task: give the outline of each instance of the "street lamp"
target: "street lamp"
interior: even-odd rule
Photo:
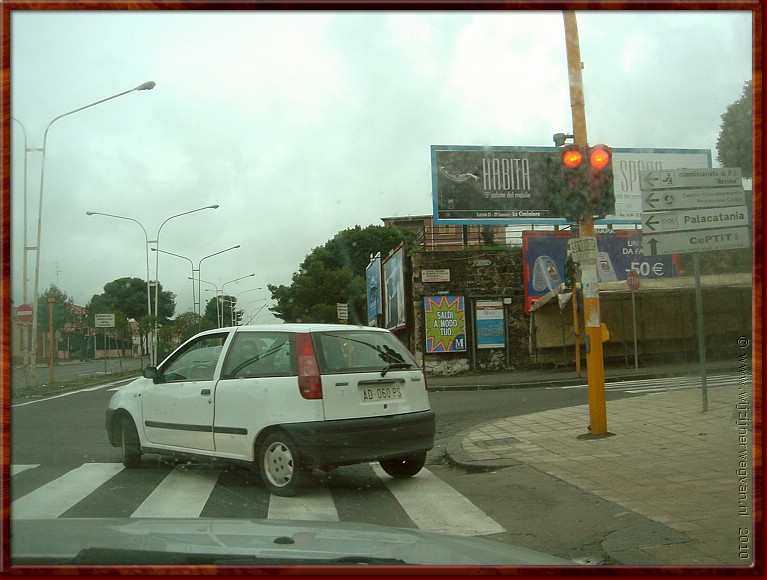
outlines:
[[[129,217],[99,212],[87,211],[85,214],[89,216],[96,215],[131,221],[139,225],[144,233],[145,239],[146,269],[147,302],[147,315],[151,316],[152,312],[151,309],[149,259],[149,241],[146,229],[138,220]],[[150,348],[150,365],[154,367],[156,363]]]
[[[34,382],[35,377],[35,366],[37,351],[37,318],[39,283],[40,255],[41,251],[41,229],[45,171],[45,161],[48,133],[52,125],[57,121],[65,117],[127,94],[137,91],[152,90],[156,85],[154,81],[148,81],[134,88],[94,102],[62,114],[56,117],[49,122],[44,132],[42,148],[33,149],[42,153],[41,164],[37,226],[37,245],[33,248],[36,252],[35,265],[35,275],[32,320],[32,342],[31,375]],[[26,269],[26,259],[23,264]],[[26,280],[26,270],[23,274]],[[26,151],[32,150],[25,147]]]
[[[220,289],[214,283],[203,280],[200,281],[214,286],[216,294],[216,298],[217,316],[218,327],[221,328],[223,324],[223,306],[219,307],[224,301],[224,289],[227,284],[233,283],[246,278],[255,276],[255,272],[251,274],[247,275],[225,282]],[[219,292],[220,294],[220,300],[219,297]]]
[[[153,351],[155,360],[157,356],[158,336],[157,338],[159,312],[158,308],[159,300],[159,251],[158,251],[156,255],[155,284],[155,330],[153,344]],[[158,230],[156,237],[154,241],[156,250],[159,250],[159,244],[160,234],[162,229],[167,222],[175,218],[207,209],[217,209],[221,206],[214,204],[173,215],[163,221]]]
[[[199,261],[197,269],[194,268],[194,264],[190,258],[167,251],[154,248],[151,250],[158,252],[171,255],[180,258],[185,259],[190,262],[192,271],[192,276],[188,279],[192,280],[193,300],[193,311],[198,315],[200,315],[199,300],[200,295],[199,292],[199,283],[198,288],[197,301],[195,298],[195,286],[194,284],[195,280],[194,275],[197,271],[199,279],[199,274],[202,261],[208,258],[240,247],[240,245],[237,245],[204,257]]]

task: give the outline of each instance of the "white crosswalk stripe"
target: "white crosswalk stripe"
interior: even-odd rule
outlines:
[[[425,531],[440,532],[463,536],[483,535],[503,532],[504,528],[477,507],[468,499],[427,469],[423,469],[415,477],[408,479],[393,479],[386,474],[376,462],[369,465],[391,495],[389,501],[396,501],[415,526]],[[131,513],[132,518],[199,518],[218,484],[222,470],[208,466],[175,466]],[[38,519],[57,518],[91,494],[124,469],[121,463],[91,463],[72,470],[11,503],[11,517],[15,519]],[[268,497],[268,520],[342,521],[344,516],[338,511],[328,480],[317,478],[296,497],[285,498],[273,495]],[[15,476],[37,466],[33,465],[12,465],[11,474]],[[214,517],[213,508],[209,506],[205,517]]]
[[[301,494],[299,502],[294,498],[289,498],[272,495],[269,502],[268,519],[304,520],[325,521],[340,521],[339,515],[334,503],[331,492],[327,486],[319,486]]]
[[[150,495],[131,516],[135,518],[195,518],[199,516],[216,484],[221,471],[216,469],[195,470],[176,467],[155,489]]]
[[[67,473],[61,477],[12,502],[11,507],[11,517],[19,519],[42,519],[57,518],[123,469],[123,465],[114,463],[88,463]]]
[[[11,465],[10,472],[12,476],[25,471],[39,466],[39,464],[19,464],[17,465]]]
[[[423,470],[411,479],[392,479],[387,477],[378,464],[370,464],[375,472],[383,481],[416,525],[422,530],[466,536],[482,535],[503,532],[503,528],[473,504],[465,497],[427,470]]]

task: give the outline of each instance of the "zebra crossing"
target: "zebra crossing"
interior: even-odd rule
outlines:
[[[285,498],[269,494],[260,482],[258,475],[244,469],[196,464],[167,464],[126,470],[121,463],[87,463],[56,476],[29,491],[21,483],[35,474],[44,481],[49,468],[39,465],[11,465],[12,488],[20,488],[10,504],[11,519],[49,519],[74,517],[189,518],[252,518],[276,520],[351,521],[410,528],[462,536],[477,536],[505,532],[504,528],[465,497],[426,468],[411,479],[392,479],[376,464],[358,465],[338,470],[339,475],[318,475],[316,471],[302,493],[296,497]]]
[[[696,376],[680,376],[682,377],[642,379],[611,382],[605,384],[605,391],[625,392],[635,394],[655,394],[686,389],[701,388],[701,378]],[[750,385],[752,379],[751,375],[717,375],[707,376],[707,387],[733,387],[745,384]],[[574,386],[556,387],[557,388],[587,388],[587,385],[572,385]]]

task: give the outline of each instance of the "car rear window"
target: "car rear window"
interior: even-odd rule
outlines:
[[[288,333],[260,332],[240,332],[235,336],[222,372],[222,379],[279,376],[296,376],[296,368],[293,354],[295,350],[295,337]]]
[[[314,343],[321,372],[325,374],[349,372],[364,372],[374,370],[382,370],[393,365],[409,366],[414,369],[417,365],[413,357],[401,342],[390,333],[363,331],[334,331],[314,334]]]

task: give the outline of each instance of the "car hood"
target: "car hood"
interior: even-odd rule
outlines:
[[[11,520],[11,561],[13,565],[172,565],[218,565],[243,566],[343,564],[390,565],[452,565],[565,566],[574,562],[531,550],[479,538],[459,537],[411,529],[391,528],[359,523],[227,519],[91,519],[62,518],[53,520]]]

